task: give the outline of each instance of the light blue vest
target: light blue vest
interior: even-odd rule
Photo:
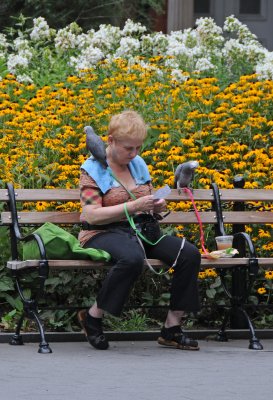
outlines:
[[[81,169],[85,170],[95,181],[99,187],[103,194],[104,194],[110,189],[114,186],[115,179],[111,175],[109,170],[110,168],[105,169],[92,155],[82,164]],[[141,157],[137,155],[128,165],[130,172],[136,183],[136,185],[144,184],[151,181],[151,178],[147,166],[145,162]]]

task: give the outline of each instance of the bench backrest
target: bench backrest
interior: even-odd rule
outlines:
[[[62,202],[79,202],[79,189],[16,189],[15,194],[16,202],[34,202],[45,201],[51,202],[55,201]],[[47,221],[52,223],[73,224],[80,223],[80,212],[50,211],[32,211],[20,212],[19,210],[18,215],[19,223],[23,225],[38,225]],[[273,203],[273,190],[255,189],[220,189],[220,198],[221,202],[230,202],[234,203],[245,202],[269,202]],[[253,209],[244,211],[223,211],[223,220],[225,224],[273,224],[273,215],[272,211],[257,211]],[[182,224],[195,224],[199,222],[192,208],[186,212],[182,211],[172,212],[160,223],[173,225]],[[213,209],[213,204],[214,198],[212,189],[193,189],[193,197],[198,204],[206,203],[210,203],[209,209]],[[190,202],[189,195],[183,192],[179,193],[177,189],[173,189],[167,198],[167,202]],[[215,211],[201,211],[200,217],[203,224],[217,224],[217,217]],[[12,224],[11,214],[8,210],[1,213],[1,222],[4,226]],[[6,189],[0,189],[0,201],[8,202],[8,193]]]

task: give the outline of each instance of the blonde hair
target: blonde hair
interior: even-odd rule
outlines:
[[[116,139],[136,138],[137,139],[144,140],[147,135],[147,127],[142,117],[136,112],[131,110],[127,110],[116,115],[112,116],[108,128],[108,134],[112,136]]]

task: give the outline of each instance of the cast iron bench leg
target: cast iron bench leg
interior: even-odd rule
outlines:
[[[239,308],[244,315],[247,321],[249,327],[251,338],[250,337],[249,349],[258,350],[263,350],[263,346],[260,342],[258,338],[256,336],[254,328],[252,323],[246,311],[246,310],[241,307]]]
[[[228,340],[228,338],[225,330],[226,328],[227,322],[229,318],[230,310],[228,309],[229,310],[225,310],[225,313],[223,321],[220,329],[217,333],[215,337],[215,340],[221,342],[227,342]]]
[[[11,345],[21,345],[25,344],[23,343],[22,334],[21,336],[20,332],[24,318],[25,318],[25,311],[23,311],[21,316],[17,324],[15,333],[12,337],[9,343]]]
[[[33,309],[32,311],[31,309],[30,314],[32,314],[32,319],[34,319],[35,320],[39,330],[41,341],[39,345],[39,348],[38,353],[45,354],[53,353],[48,343],[45,339],[45,336],[43,327],[37,313]]]

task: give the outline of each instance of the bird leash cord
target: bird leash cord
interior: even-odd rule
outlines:
[[[198,221],[200,232],[200,237],[201,247],[203,251],[206,258],[214,258],[212,257],[211,257],[209,252],[206,248],[205,246],[204,233],[203,227],[199,212],[196,206],[195,201],[193,195],[191,191],[188,187],[184,187],[183,189],[189,196],[191,200],[192,204],[194,208],[195,214]]]
[[[152,242],[150,241],[137,229],[133,219],[134,218],[129,215],[127,207],[127,203],[124,203],[124,208],[125,214],[130,224],[130,225],[135,232],[136,233],[136,237],[144,253],[145,260],[147,265],[152,272],[158,275],[162,275],[170,273],[172,273],[177,263],[178,258],[185,245],[185,239],[184,237],[182,238],[180,247],[178,252],[176,258],[173,263],[168,269],[165,273],[162,269],[160,271],[156,271],[152,266],[147,258],[146,253],[142,240],[151,245],[155,245],[159,243],[166,235],[162,235],[156,242]]]
[[[172,265],[168,268],[168,270],[164,272],[163,270],[157,271],[153,268],[146,255],[146,252],[143,244],[142,241],[143,240],[150,245],[156,245],[167,235],[162,235],[159,239],[154,242],[151,241],[146,238],[137,228],[134,221],[133,217],[129,215],[129,213],[127,208],[127,204],[125,201],[124,206],[124,211],[127,219],[131,227],[134,231],[136,233],[136,237],[143,251],[146,263],[148,267],[154,274],[161,275],[172,273],[176,265],[179,256],[184,247],[185,243],[185,238],[182,238],[180,247],[177,255],[175,260]],[[137,200],[136,199],[135,195],[124,186],[115,175],[111,169],[109,167],[109,172],[112,177],[125,189],[133,200]],[[151,214],[146,214],[149,215]]]

